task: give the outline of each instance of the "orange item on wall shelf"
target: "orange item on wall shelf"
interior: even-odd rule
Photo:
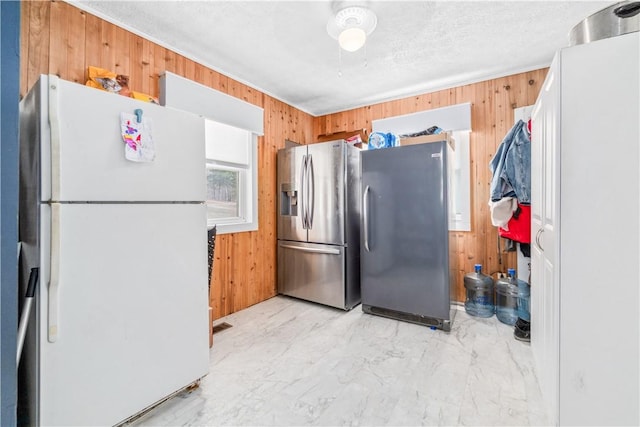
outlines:
[[[147,102],[156,103],[154,104],[159,104],[159,102],[157,98],[140,92],[132,91],[131,92],[130,96],[135,99]]]
[[[159,104],[158,99],[150,95],[139,92],[131,91],[129,88],[129,76],[116,73],[99,67],[89,66],[88,68],[89,80],[84,84],[87,86],[113,93],[133,98],[139,100]]]

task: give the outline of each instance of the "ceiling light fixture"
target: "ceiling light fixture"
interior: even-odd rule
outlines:
[[[377,18],[374,12],[367,8],[360,6],[351,6],[339,10],[334,16],[330,18],[327,24],[327,31],[330,36],[337,40],[341,48],[349,52],[355,52],[364,46],[367,36],[371,34],[377,25]]]

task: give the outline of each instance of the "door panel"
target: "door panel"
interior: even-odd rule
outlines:
[[[334,141],[325,143],[308,145],[310,189],[309,200],[309,219],[310,225],[308,236],[308,242],[341,245],[345,244],[344,218],[345,214],[345,144],[341,141]]]
[[[344,309],[345,305],[345,255],[346,248],[341,246],[324,245],[286,241],[278,241],[278,289],[279,293]]]
[[[113,425],[205,375],[208,369],[208,329],[206,216],[204,205],[188,204],[147,205],[64,204],[43,208],[43,221],[50,223],[53,237],[51,268],[44,261],[39,290],[40,368],[40,424],[45,425]],[[49,314],[53,305],[58,305],[56,342],[48,341]],[[57,276],[59,285],[57,294],[49,291]],[[47,248],[43,248],[43,260],[48,259]]]
[[[204,122],[201,117],[181,111],[112,94],[58,79],[56,90],[50,89],[48,103],[55,107],[49,111],[51,121],[59,128],[43,127],[42,143],[47,145],[51,136],[51,151],[43,149],[43,156],[51,156],[51,163],[48,157],[43,157],[43,166],[53,164],[49,175],[43,173],[42,200],[69,201],[204,201],[206,188]],[[140,163],[126,160],[120,125],[120,112],[133,114],[136,109],[142,109],[144,119],[150,122],[156,155],[154,162]],[[59,188],[58,198],[54,188]]]
[[[307,200],[307,196],[305,190],[304,179],[307,149],[306,145],[279,150],[277,154],[278,223],[277,225],[278,239],[305,241],[307,240],[307,231],[305,227],[305,208]]]
[[[433,143],[362,152],[363,226],[361,246],[362,282],[362,304],[449,320],[450,298],[449,292],[447,192],[445,179],[446,151],[444,143]]]
[[[559,103],[558,58],[556,58],[550,69],[538,99],[532,118],[532,155],[531,159],[532,189],[532,261],[531,265],[532,273],[531,293],[532,305],[531,343],[538,370],[538,376],[542,392],[553,423],[557,423],[558,418],[559,360],[559,296],[556,246],[557,242],[556,224],[558,215],[559,184],[557,180],[559,175]]]

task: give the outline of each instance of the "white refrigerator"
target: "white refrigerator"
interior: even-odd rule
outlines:
[[[39,279],[19,371],[19,425],[114,425],[122,422],[180,390],[195,383],[208,372],[208,307],[204,124],[200,116],[97,90],[50,76],[43,76],[21,102],[20,197],[20,287],[23,294],[31,269],[39,268]],[[156,152],[152,162],[127,161],[121,130],[121,113],[131,114],[141,109],[143,123],[149,124]]]

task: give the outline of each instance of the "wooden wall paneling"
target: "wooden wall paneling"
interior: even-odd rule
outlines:
[[[426,94],[425,99],[425,100],[427,104],[427,109],[431,109],[436,108],[434,102],[434,94],[432,93]]]
[[[230,78],[228,78],[227,82],[227,86],[226,93],[237,98],[239,98],[240,94],[240,83],[234,79]]]
[[[262,97],[258,92],[258,91],[251,87],[247,85],[244,85],[243,92],[244,90],[243,99],[246,101],[252,104],[257,105],[262,107],[263,103],[262,102]]]
[[[116,51],[115,46],[116,42],[115,27],[116,26],[106,21],[101,21],[101,44],[100,48],[101,54],[101,67],[112,72],[115,71],[116,65]]]
[[[130,77],[130,40],[131,34],[130,32],[119,27],[115,27],[115,43],[116,61],[114,71],[118,74],[125,75]]]
[[[63,78],[67,76],[68,34],[69,27],[68,22],[68,17],[64,3],[57,1],[50,2],[50,32],[49,55],[49,73]]]
[[[502,141],[513,125],[513,109],[516,104],[516,99],[515,94],[517,90],[515,82],[516,76],[508,76],[496,80],[496,97],[495,101],[496,113],[496,132],[495,139],[489,149],[489,159],[492,159]],[[493,227],[492,243],[495,241],[493,254],[497,255],[498,263],[494,264],[495,269],[490,272],[498,271],[505,272],[509,268],[515,268],[517,259],[515,252],[504,252],[505,240],[499,238],[497,232],[497,228]],[[498,240],[500,240],[500,253],[498,253]]]
[[[284,139],[291,139],[300,143],[307,143],[294,133],[285,133],[283,114],[283,103],[265,94],[264,99],[265,116],[270,119],[265,125],[265,141],[263,155],[263,169],[261,177],[264,181],[263,189],[263,196],[264,230],[271,234],[262,241],[264,251],[262,271],[264,283],[271,283],[270,288],[265,286],[264,291],[265,295],[274,295],[277,291],[277,202],[278,198],[277,179],[277,150],[284,147]],[[268,128],[268,137],[266,131]]]
[[[259,232],[257,237],[255,258],[257,262],[256,274],[261,285],[263,299],[271,292],[275,294],[276,280],[275,275],[269,266],[275,263],[276,240],[275,229],[275,209],[276,203],[273,195],[275,191],[275,166],[272,167],[272,154],[276,149],[272,137],[273,133],[271,128],[272,102],[272,97],[266,96],[263,105],[265,113],[264,136],[258,138],[258,171],[259,175],[258,196],[258,216]]]
[[[263,290],[257,274],[257,265],[256,252],[257,242],[259,238],[259,232],[252,232],[249,234],[248,245],[248,251],[245,259],[247,274],[247,288],[249,292],[249,304],[252,305],[256,304],[264,300],[263,295]]]
[[[331,134],[343,131],[342,125],[341,121],[342,113],[331,114],[331,119],[330,126],[327,133]]]
[[[144,93],[143,88],[144,72],[144,66],[142,62],[143,54],[143,40],[141,37],[132,34],[130,37],[129,53],[130,57],[129,70],[129,86],[130,90]]]
[[[355,111],[353,108],[352,110],[346,111],[344,113],[345,130],[349,131],[357,129],[355,123]]]
[[[212,299],[211,304],[214,309],[214,318],[218,318],[232,312],[230,305],[233,301],[232,290],[230,282],[231,255],[228,248],[232,235],[221,235],[216,237],[215,260],[215,272],[213,282],[211,286],[212,292]]]
[[[32,2],[22,2],[20,9],[20,52],[20,70],[28,70],[29,48],[29,39],[30,3]],[[20,78],[20,97],[24,96],[28,91],[29,88],[27,78]]]
[[[511,94],[512,96],[512,105],[511,103],[512,110],[521,107],[526,106],[527,102],[527,97],[528,87],[526,75],[523,74],[513,78],[517,81],[511,80],[511,84],[514,86]]]
[[[447,105],[453,105],[457,103],[456,98],[456,92],[455,88],[450,88],[445,91],[446,106]]]
[[[213,88],[214,76],[214,72],[206,67],[203,66],[204,73],[203,80],[203,84],[208,87]]]
[[[497,84],[495,80],[486,82],[485,99],[485,103],[484,108],[487,119],[483,126],[483,130],[485,137],[485,146],[488,147],[489,153],[482,158],[486,165],[486,177],[483,183],[487,204],[489,200],[489,191],[492,175],[489,169],[489,163],[495,154],[495,148],[501,139],[496,135],[496,88]],[[485,261],[486,266],[483,269],[485,274],[490,274],[497,271],[506,271],[505,265],[507,253],[498,253],[498,240],[497,229],[490,224],[490,211],[488,211],[488,217],[483,219],[489,228],[487,235],[489,241],[486,246],[487,257]],[[471,271],[471,264],[466,267]]]
[[[224,75],[219,73],[218,76],[218,80],[219,86],[218,90],[225,93],[228,93],[228,85],[229,79],[228,77]]]
[[[153,96],[160,97],[159,82],[159,76],[166,68],[166,49],[163,47],[158,45],[154,45],[153,54],[153,61],[151,65],[150,84],[152,88]]]
[[[439,108],[442,106],[440,101],[441,93],[440,91],[436,91],[431,94],[431,108],[436,109],[434,108]]]
[[[68,80],[81,84],[85,83],[86,70],[85,65],[85,53],[86,15],[84,11],[75,9],[69,11],[68,22],[68,39],[67,72]]]
[[[137,59],[140,64],[140,68],[141,72],[139,77],[139,81],[133,83],[141,89],[136,90],[152,96],[156,95],[152,91],[150,78],[152,63],[152,56],[153,44],[149,41],[143,38],[142,37],[141,50]]]
[[[165,67],[164,71],[168,71],[172,73],[177,74],[176,71],[176,62],[177,54],[174,52],[166,48],[165,53]]]
[[[200,84],[206,85],[205,80],[205,73],[206,75],[205,67],[200,64],[196,63],[195,62],[194,69],[194,76],[193,81],[194,81]]]
[[[102,37],[101,33],[102,21],[93,15],[89,14],[85,14],[85,32],[84,61],[85,59],[84,68],[84,74],[85,84],[88,77],[88,67],[93,66],[103,68],[101,54],[101,49],[100,49]],[[131,56],[133,56],[135,52],[131,52]]]
[[[412,113],[417,111],[416,98],[417,97],[411,96],[413,97],[408,97],[400,100],[400,108],[402,112],[402,114],[407,114]]]
[[[184,77],[190,80],[195,81],[195,73],[196,63],[190,59],[189,58],[185,58],[184,65],[183,77]]]
[[[231,306],[231,311],[236,311],[238,307],[247,307],[247,289],[245,288],[246,282],[244,267],[244,257],[246,253],[244,250],[245,239],[242,239],[239,234],[234,233],[226,236],[231,237],[231,244],[228,248],[231,254],[230,263],[231,268],[229,284],[231,287],[233,298]],[[237,254],[241,256],[236,256]]]
[[[371,132],[372,130],[372,122],[378,119],[386,117],[385,114],[385,108],[384,110],[385,103],[377,103],[379,104],[374,104],[371,108],[368,115],[371,122]]]
[[[186,59],[185,57],[181,55],[176,53],[175,56],[175,65],[174,72],[180,76],[184,76],[185,72],[185,67]]]
[[[346,111],[343,111],[340,115],[339,125],[339,129],[343,131],[347,131],[350,130],[348,126],[348,115]]]
[[[474,85],[473,91],[472,116],[472,127],[473,151],[471,155],[473,167],[473,175],[475,179],[472,192],[473,233],[470,237],[473,258],[464,267],[467,272],[473,271],[473,264],[478,263],[483,264],[483,271],[488,274],[493,267],[490,256],[493,239],[493,231],[490,227],[488,200],[489,188],[491,177],[489,166],[491,156],[488,152],[487,145],[493,142],[487,141],[485,129],[487,123],[493,121],[492,113],[486,107],[486,99],[487,85],[485,81]]]
[[[509,100],[511,87],[507,78],[503,76],[503,78],[496,79],[495,103],[496,127],[496,134],[497,138],[496,143],[494,146],[494,151],[512,126],[513,116]]]

